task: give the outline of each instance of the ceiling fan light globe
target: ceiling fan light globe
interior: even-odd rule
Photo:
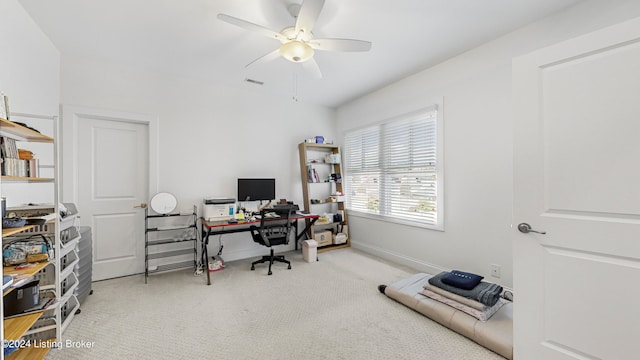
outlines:
[[[281,45],[280,50],[280,54],[286,59],[290,61],[298,63],[306,61],[313,57],[314,51],[309,45],[303,42],[294,40]]]

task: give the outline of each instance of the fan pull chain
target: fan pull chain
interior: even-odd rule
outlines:
[[[293,93],[292,100],[296,102],[298,102],[298,98],[297,83],[297,75],[295,72],[293,75]]]

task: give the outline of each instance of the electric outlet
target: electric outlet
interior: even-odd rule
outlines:
[[[501,276],[501,266],[496,264],[491,264],[491,276],[496,278],[500,278]]]

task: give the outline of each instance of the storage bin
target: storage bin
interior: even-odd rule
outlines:
[[[345,244],[347,240],[347,235],[344,233],[337,233],[336,235],[335,233],[333,240],[333,244],[337,244],[335,245],[341,244]]]
[[[80,233],[81,237],[77,245],[77,252],[79,259],[77,267],[78,286],[74,291],[74,292],[78,300],[82,305],[88,295],[92,294],[92,262],[93,264],[92,255],[92,227],[82,226],[80,228]]]
[[[317,242],[317,246],[322,246],[331,245],[332,243],[332,232],[330,231],[318,231],[320,232],[316,232],[314,236],[314,240]]]
[[[303,257],[305,261],[310,262],[316,262],[317,260],[317,247],[318,245],[316,241],[312,240],[306,240],[304,241],[303,242]]]

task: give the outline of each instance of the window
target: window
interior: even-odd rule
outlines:
[[[442,165],[442,124],[442,116],[438,110],[438,104],[432,107],[371,126],[351,131],[345,134],[345,180],[346,205],[351,214],[442,230],[443,226]]]

